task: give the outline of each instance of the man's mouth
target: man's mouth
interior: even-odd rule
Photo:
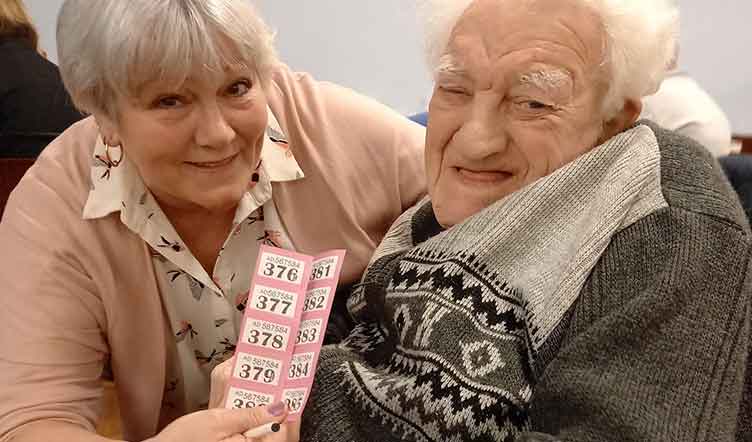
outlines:
[[[486,183],[493,183],[502,181],[512,176],[512,173],[501,171],[488,171],[468,169],[459,167],[454,168],[462,179],[469,182]]]

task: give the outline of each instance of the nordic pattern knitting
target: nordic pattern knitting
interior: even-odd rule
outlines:
[[[317,414],[330,407],[322,401],[333,401],[357,418],[360,430],[341,431],[337,440],[405,440],[428,441],[481,440],[510,441],[529,428],[527,410],[535,386],[534,369],[537,351],[575,301],[589,273],[615,233],[665,205],[660,188],[660,156],[655,136],[647,126],[637,126],[544,178],[498,202],[459,225],[439,233],[429,202],[423,202],[400,217],[383,241],[349,304],[358,326],[340,347],[323,350],[312,407],[305,417],[303,440],[333,440],[318,431]]]

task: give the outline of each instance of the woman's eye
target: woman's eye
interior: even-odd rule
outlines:
[[[179,97],[168,96],[170,97],[163,97],[157,100],[157,106],[163,108],[173,108],[178,106],[182,104],[182,103]]]
[[[249,92],[251,85],[248,80],[243,80],[235,83],[230,86],[227,90],[228,95],[235,97],[240,97],[245,95]]]

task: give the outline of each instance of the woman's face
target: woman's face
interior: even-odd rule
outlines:
[[[162,205],[181,210],[230,210],[235,207],[248,187],[254,170],[258,167],[267,121],[267,102],[259,80],[252,69],[227,69],[223,75],[190,77],[181,85],[158,82],[147,83],[137,96],[123,97],[118,102],[119,115],[116,121],[97,117],[105,139],[113,145],[119,144],[129,159],[134,163],[146,185]]]

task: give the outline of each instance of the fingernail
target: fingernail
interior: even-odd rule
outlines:
[[[280,416],[285,413],[286,408],[286,404],[283,402],[279,402],[268,406],[267,411],[271,416],[275,416],[276,417]]]

